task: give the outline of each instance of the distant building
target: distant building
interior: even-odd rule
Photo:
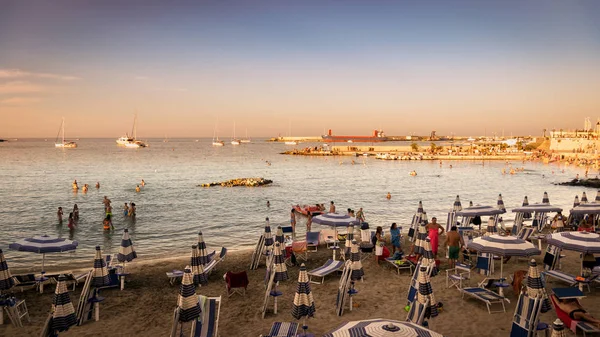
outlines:
[[[550,151],[563,152],[588,153],[597,154],[600,149],[600,118],[595,125],[592,125],[589,118],[586,118],[584,124],[584,128],[580,130],[579,129],[573,130],[554,129],[550,131]]]

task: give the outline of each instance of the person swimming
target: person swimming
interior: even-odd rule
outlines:
[[[100,188],[100,184],[98,181],[95,186],[97,190],[98,189]]]
[[[88,186],[88,184],[84,184],[83,189],[82,187],[82,192],[85,193],[87,193],[88,189],[89,184]]]
[[[388,200],[392,199],[390,198],[392,197],[390,192],[388,192],[386,196],[386,199]]]
[[[72,189],[75,191],[77,191],[79,188],[76,180],[74,180],[74,182],[72,184]]]
[[[141,181],[141,186],[144,187],[146,183],[145,182],[143,178]]]
[[[140,192],[140,188],[139,185],[137,185],[135,190],[136,192]]]
[[[412,176],[417,176],[417,174],[415,170],[411,171],[409,174]]]

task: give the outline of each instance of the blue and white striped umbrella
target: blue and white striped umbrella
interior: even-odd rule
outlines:
[[[200,261],[198,254],[199,249],[198,249],[197,245],[192,245],[192,254],[190,262],[191,262],[191,270],[193,277],[193,281],[194,285],[208,285],[208,279],[203,266]]]
[[[352,225],[359,225],[359,221],[355,217],[351,217],[346,214],[330,213],[326,213],[313,217],[312,222],[313,224],[317,224],[335,227],[346,227]]]
[[[579,197],[576,195],[574,199],[573,208],[574,208],[580,205]]]
[[[354,239],[354,226],[348,226],[347,231],[344,251],[346,258],[349,258],[351,253],[352,242]]]
[[[198,251],[197,257],[198,255],[198,263],[202,265],[206,265],[210,262],[210,258],[209,258],[207,253],[205,241],[204,241],[202,232],[200,231],[198,234],[198,243],[197,247]]]
[[[542,301],[541,313],[549,312],[553,307],[546,291],[539,272],[535,259],[532,259],[529,264],[529,269],[527,277],[527,296],[531,298],[539,297]]]
[[[594,202],[596,203],[600,203],[600,190],[598,190],[596,195],[595,200]]]
[[[66,278],[62,273],[59,277],[52,303],[52,309],[53,309],[51,326],[50,327],[50,331],[59,332],[68,330],[70,326],[76,325],[77,321],[74,308],[69,296],[66,283]]]
[[[478,205],[476,206],[471,206],[460,211],[456,213],[457,216],[470,217],[474,217],[478,215],[481,216],[490,216],[505,213],[505,210],[501,210],[495,207]]]
[[[494,218],[490,217],[488,220],[487,230],[486,231],[485,235],[487,236],[497,234],[498,232],[497,228],[496,223],[494,220]]]
[[[420,223],[422,224],[419,224],[413,251],[416,254],[423,255],[425,251],[425,241],[428,237],[428,235],[425,223]]]
[[[559,207],[553,206],[549,204],[533,204],[525,206],[519,207],[512,209],[512,212],[523,212],[521,213],[530,212],[546,213],[555,212],[561,212],[563,209]]]
[[[283,227],[279,226],[278,225],[275,238],[275,242],[278,242],[283,245],[285,243],[285,239],[282,228]]]
[[[438,304],[434,297],[429,275],[428,275],[427,271],[427,267],[422,265],[419,272],[418,277],[418,286],[417,301],[423,305],[428,305],[426,308],[426,312],[425,316],[431,318],[438,316]]]
[[[273,257],[273,269],[275,274],[273,281],[275,282],[284,281],[288,279],[288,273],[284,258],[282,253],[281,244],[277,241],[274,246]]]
[[[551,337],[567,337],[566,329],[565,328],[564,324],[561,320],[557,318],[553,323],[552,326],[553,331],[552,332]]]
[[[470,249],[475,250],[481,253],[487,253],[500,256],[509,257],[507,256],[527,257],[541,254],[541,251],[535,247],[532,243],[513,236],[490,235],[477,238],[467,244],[467,248]],[[501,263],[501,271],[500,278],[502,278],[503,268],[504,263]]]
[[[579,203],[583,204],[587,204],[588,202],[587,196],[585,192],[585,191],[582,193],[581,202]]]
[[[324,335],[324,337],[397,337],[443,337],[443,335],[416,324],[408,322],[377,318],[378,319],[373,319],[358,321],[352,321],[345,323]]]
[[[117,255],[117,260],[120,262],[130,262],[137,257],[137,253],[136,253],[128,232],[128,229],[124,229],[123,238],[122,236],[121,245],[119,251]]]
[[[579,206],[575,207],[571,210],[571,214],[576,214],[580,215],[589,214],[600,214],[600,203],[594,203],[587,203],[586,204],[582,203]]]
[[[100,246],[96,246],[93,271],[92,275],[91,286],[96,287],[101,287],[106,286],[110,284],[110,279],[105,259],[104,260]]]
[[[549,201],[548,193],[546,192],[545,191],[543,196],[542,203],[543,204],[547,204],[551,203]]]
[[[595,233],[583,232],[560,232],[556,233],[546,235],[547,244],[555,246],[561,249],[570,250],[586,254],[600,254],[600,235]]]
[[[292,315],[295,319],[299,320],[302,318],[313,317],[315,311],[315,307],[313,295],[311,289],[310,284],[305,265],[302,264],[299,272],[297,289],[294,298],[292,308]]]
[[[454,203],[453,207],[453,211],[458,211],[462,210],[462,206],[460,200],[459,195],[457,195],[455,200]]]
[[[417,213],[418,215],[422,215],[424,212],[422,201],[419,201],[418,207],[417,209]]]
[[[264,245],[267,250],[270,250],[274,242],[272,235],[271,230],[269,223],[269,218],[266,218],[266,223],[263,236],[264,236]]]
[[[533,215],[529,212],[524,212],[523,214],[523,218],[526,219],[530,219],[532,216]],[[522,205],[522,207],[525,207],[529,205],[528,198],[529,197],[525,196]],[[513,208],[513,212],[515,212],[514,210]]]
[[[351,245],[351,254],[350,258],[351,262],[350,269],[351,267],[351,273],[350,277],[353,281],[362,279],[364,275],[364,271],[361,263],[359,247],[358,243],[354,240]]]
[[[12,277],[6,261],[3,252],[1,248],[0,250],[0,291],[4,290],[8,290],[14,286],[14,281]]]
[[[189,267],[186,267],[183,276],[178,298],[179,318],[179,322],[188,322],[196,319],[200,316],[201,312],[201,308],[198,299],[198,297],[195,292],[195,288],[191,271]]]
[[[506,210],[502,197],[501,193],[500,195],[499,193],[497,203],[497,208],[502,211],[504,212],[502,213],[506,212]]]
[[[46,253],[70,251],[76,249],[78,245],[78,242],[65,239],[54,236],[44,235],[19,240],[9,245],[9,248],[14,250],[21,251],[32,252],[40,254],[41,253],[43,257],[42,262],[42,272],[44,272],[45,256]]]
[[[438,274],[438,270],[435,257],[432,251],[430,240],[430,239],[431,238],[427,237],[424,241],[424,250],[423,254],[421,258],[421,265],[426,267],[430,267],[431,271],[430,274],[431,276],[435,276]]]

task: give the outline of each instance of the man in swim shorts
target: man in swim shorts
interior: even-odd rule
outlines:
[[[577,299],[564,299],[562,300],[557,298],[556,295],[552,295],[556,304],[563,312],[568,313],[569,317],[574,320],[589,322],[598,328],[600,325],[600,320],[593,317],[585,310],[583,308]]]
[[[446,235],[446,240],[444,246],[449,246],[449,253],[448,257],[450,268],[454,268],[459,256],[460,249],[465,245],[463,239],[458,232],[456,226],[452,226],[450,231]]]

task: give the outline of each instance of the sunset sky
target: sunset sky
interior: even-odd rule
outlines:
[[[238,135],[273,136],[290,134],[294,136],[322,134],[328,128],[339,134],[367,134],[380,127],[389,135],[428,134],[432,129],[443,135],[484,135],[499,134],[540,135],[543,128],[582,128],[585,116],[595,123],[600,114],[600,1],[523,0],[485,1],[161,1],[9,1],[0,1],[0,138],[54,137],[64,115],[68,137],[118,137],[131,129],[134,112],[138,112],[138,137],[211,137],[217,123],[221,138],[231,137],[235,120]]]

